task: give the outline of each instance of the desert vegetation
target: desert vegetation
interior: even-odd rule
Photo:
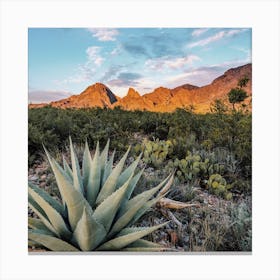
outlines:
[[[196,114],[190,109],[178,109],[172,113],[160,113],[144,111],[124,111],[119,108],[109,109],[94,108],[80,109],[61,109],[49,107],[29,109],[28,140],[30,195],[34,199],[43,190],[45,195],[63,205],[63,198],[60,184],[53,174],[54,165],[65,166],[57,169],[73,178],[74,174],[83,181],[81,176],[85,176],[85,141],[88,145],[86,150],[88,161],[92,162],[98,153],[97,144],[103,149],[110,138],[109,158],[102,163],[108,165],[108,177],[123,161],[123,170],[135,167],[130,175],[140,173],[142,174],[130,197],[136,197],[142,193],[151,192],[147,201],[154,200],[153,207],[147,209],[132,223],[128,222],[124,226],[129,225],[135,227],[152,227],[153,231],[141,236],[141,241],[118,249],[132,250],[131,247],[150,247],[154,250],[177,251],[251,251],[251,173],[251,132],[251,113],[243,109],[230,109],[219,100],[212,103],[211,113],[203,114]],[[81,245],[78,237],[71,243],[74,227],[69,219],[60,214],[69,233],[63,242],[67,242],[79,250],[91,250],[110,241],[105,236],[100,243]],[[30,228],[33,228],[33,240],[29,242],[32,249],[53,249],[38,243],[38,228],[33,224],[38,222],[38,201],[29,210]],[[151,190],[159,185],[174,172],[174,180],[164,197],[159,197],[159,188],[152,194]],[[85,221],[91,212],[98,208],[101,200],[97,204],[91,203],[91,209],[84,207],[81,211]],[[118,215],[116,211],[106,233],[113,237],[120,233],[109,234]],[[75,147],[69,148],[69,135],[71,137]],[[54,229],[53,237],[60,236]],[[128,160],[122,160],[124,152]],[[48,160],[43,147],[48,151]],[[99,182],[104,184],[107,177]],[[164,224],[161,228],[153,227]],[[130,146],[130,152],[126,153]]]

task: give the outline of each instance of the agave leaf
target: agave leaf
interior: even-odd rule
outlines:
[[[107,233],[105,229],[102,224],[98,223],[87,211],[85,207],[84,210],[83,215],[78,223],[74,233],[74,235],[78,243],[81,250],[84,251],[90,251],[97,247],[105,238]]]
[[[173,209],[177,209],[175,210],[181,209],[193,207],[200,207],[200,205],[199,204],[191,203],[186,203],[178,201],[173,200],[168,198],[161,198],[158,203],[158,206],[164,208]]]
[[[118,218],[124,213],[124,210],[126,205],[129,200],[130,197],[134,190],[134,189],[138,182],[144,170],[144,168],[136,174],[132,179],[129,184],[128,188],[123,199],[122,203],[120,207],[120,209],[117,214]]]
[[[126,191],[129,185],[129,183],[131,179],[131,177],[130,177],[125,184],[112,194],[103,201],[96,209],[93,214],[93,217],[102,224],[105,228],[108,233],[114,218],[118,210],[123,198]]]
[[[110,140],[109,138],[105,147],[101,153],[100,158],[100,164],[101,174],[101,178],[103,177],[103,173],[104,173],[105,166],[107,162],[109,149]]]
[[[44,223],[39,219],[28,217],[28,227],[30,227],[30,228],[44,231],[47,234],[54,234],[47,228],[49,227],[46,227]]]
[[[123,185],[132,174],[134,174],[134,172],[139,162],[142,155],[142,152],[137,158],[136,160],[131,163],[131,165],[124,170],[119,177],[117,181],[117,185],[116,188],[118,188]]]
[[[73,178],[73,182],[74,188],[78,190],[82,193],[83,193],[83,188],[81,174],[78,159],[74,150],[73,145],[71,138],[72,137],[69,137],[70,143],[71,162],[72,166]]]
[[[64,156],[63,157],[63,166],[66,173],[69,177],[71,182],[72,180],[73,182],[73,173],[71,169]]]
[[[33,212],[37,214],[37,215],[47,228],[56,235],[58,235],[57,231],[54,228],[51,224],[45,212],[44,211],[35,201],[29,194],[28,197],[28,203],[29,207],[33,210]]]
[[[56,237],[53,233],[48,230],[38,229],[29,229],[28,232],[28,236],[31,231],[34,233],[41,234],[49,236]],[[29,239],[28,240],[28,245],[29,247],[33,247],[33,246],[40,249],[45,249],[45,247],[41,244],[35,241],[33,241]]]
[[[104,186],[105,183],[112,171],[113,167],[113,163],[115,154],[115,150],[114,150],[110,158],[105,165],[105,166],[102,178],[102,184],[100,185]]]
[[[132,220],[129,223],[129,225],[132,225],[133,224],[143,216],[143,214],[145,214],[147,210],[148,210],[160,200],[163,196],[159,196],[161,197],[157,197],[150,200],[145,203],[138,211],[134,216]]]
[[[130,149],[130,146],[125,154],[118,163],[109,176],[101,189],[98,196],[96,201],[97,203],[98,204],[111,195],[116,189],[116,184],[119,176],[122,170],[126,159]]]
[[[150,227],[127,227],[125,228],[118,233],[116,237],[118,237],[126,235],[132,233],[139,232],[139,231],[148,229]]]
[[[44,247],[42,245],[34,241],[28,240],[28,247],[38,247],[36,248],[40,247]]]
[[[143,192],[137,195],[128,201],[123,210],[123,212],[125,212],[129,209],[133,208],[134,205],[140,200],[142,200],[142,198],[147,199],[146,201],[148,201],[162,186],[160,183],[159,185],[149,190]]]
[[[156,252],[166,250],[166,248],[159,244],[142,239],[140,239],[130,244],[129,246],[122,249],[124,251],[149,252]]]
[[[91,156],[88,145],[88,142],[86,141],[84,150],[83,159],[82,167],[83,179],[83,187],[85,191],[88,183],[88,181],[90,172],[91,164],[91,160],[92,162]]]
[[[125,196],[126,200],[128,201],[130,198],[139,180],[143,173],[145,168],[144,168],[138,172],[132,179],[130,183],[126,193]]]
[[[87,200],[91,206],[92,208],[94,205],[100,188],[101,174],[101,168],[99,162],[99,141],[96,146],[95,154],[91,163],[90,172],[87,186],[86,187],[86,196]]]
[[[28,234],[28,238],[32,241],[36,242],[53,251],[79,251],[77,248],[70,244],[58,238],[40,233],[35,231],[29,230]]]
[[[30,182],[28,182],[28,186],[32,189],[37,193],[46,201],[59,213],[63,216],[65,216],[65,214],[63,206],[56,200],[45,191],[39,187],[35,185]]]
[[[100,251],[104,251],[111,250],[109,251],[119,250],[125,247],[139,239],[147,235],[163,226],[167,224],[168,223],[164,223],[156,226],[150,227],[149,227],[145,229],[141,229],[138,231],[124,235],[117,237],[103,244],[99,247],[96,249]]]
[[[84,206],[89,212],[93,212],[90,206],[87,201],[79,191],[74,188],[65,172],[55,160],[51,158],[46,149],[46,151],[50,164],[55,175],[56,181],[62,197],[66,204],[70,224],[72,230],[74,230],[83,213]]]
[[[137,240],[129,245],[130,248],[136,247],[134,248],[141,247],[158,248],[163,248],[161,247],[163,246],[157,243],[142,239],[138,239],[140,240]]]
[[[61,215],[57,212],[55,208],[54,208],[42,197],[30,187],[29,186],[28,192],[29,194],[34,200],[43,210],[44,211],[53,227],[59,235],[61,237],[63,237],[67,239],[71,238],[71,233],[68,229]]]
[[[166,194],[169,190],[172,185],[172,184],[174,180],[174,178],[175,170],[171,175],[168,181],[165,186],[164,186],[158,194],[158,196],[161,196]]]
[[[130,201],[129,202],[124,209],[124,214],[117,220],[109,234],[109,237],[115,234],[121,230],[132,220],[135,215],[151,197],[159,190],[160,186],[158,186],[142,193],[136,196]]]

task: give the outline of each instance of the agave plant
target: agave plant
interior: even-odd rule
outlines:
[[[142,154],[124,170],[124,166],[130,147],[117,164],[113,166],[115,152],[109,157],[109,139],[102,153],[99,149],[99,143],[97,143],[94,156],[91,156],[87,142],[84,149],[82,167],[81,169],[70,137],[71,168],[63,157],[63,167],[45,150],[49,162],[56,179],[57,184],[61,197],[61,203],[55,199],[42,189],[29,182],[28,194],[29,207],[36,213],[39,218],[29,218],[29,229],[28,236],[30,244],[39,244],[53,251],[112,251],[116,250],[133,251],[157,251],[165,249],[160,245],[141,238],[165,225],[166,223],[149,227],[133,227],[133,225],[146,211],[163,197],[173,182],[173,173],[157,186],[133,197],[132,194],[144,170],[134,173]]]

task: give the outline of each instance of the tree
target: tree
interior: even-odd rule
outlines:
[[[235,110],[235,104],[244,101],[248,96],[246,92],[242,89],[238,87],[236,88],[231,89],[229,93],[228,94],[229,101],[232,105],[233,106],[233,110]]]
[[[246,86],[249,81],[249,78],[246,76],[243,77],[243,78],[239,80],[238,85],[239,88],[242,88]]]
[[[232,105],[233,106],[233,110],[235,110],[235,105],[236,103],[240,103],[245,100],[248,96],[245,90],[241,89],[246,86],[249,80],[249,78],[245,76],[246,77],[244,77],[238,81],[238,85],[236,88],[232,88],[228,93],[228,97],[229,101]]]
[[[222,114],[226,113],[228,109],[224,102],[220,99],[216,99],[211,105],[210,110],[212,113]]]

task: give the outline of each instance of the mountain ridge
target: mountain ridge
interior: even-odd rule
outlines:
[[[210,84],[200,87],[189,84],[185,84],[171,89],[163,87],[159,87],[148,93],[146,93],[141,96],[135,89],[131,88],[128,89],[127,95],[121,98],[116,95],[105,85],[99,82],[89,86],[81,93],[77,95],[73,95],[67,98],[52,102],[48,104],[44,103],[38,104],[30,104],[28,108],[34,108],[43,107],[48,105],[59,108],[89,108],[93,107],[108,108],[113,109],[111,108],[119,107],[125,110],[144,110],[158,112],[171,112],[179,108],[185,108],[192,105],[196,112],[202,113],[209,112],[211,104],[215,99],[220,99],[227,103],[227,94],[230,90],[232,88],[236,87],[239,80],[245,76],[249,78],[249,82],[244,89],[250,97],[246,99],[245,104],[250,105],[251,103],[252,87],[251,79],[252,73],[252,63],[241,66],[229,69],[222,75],[213,80]]]

